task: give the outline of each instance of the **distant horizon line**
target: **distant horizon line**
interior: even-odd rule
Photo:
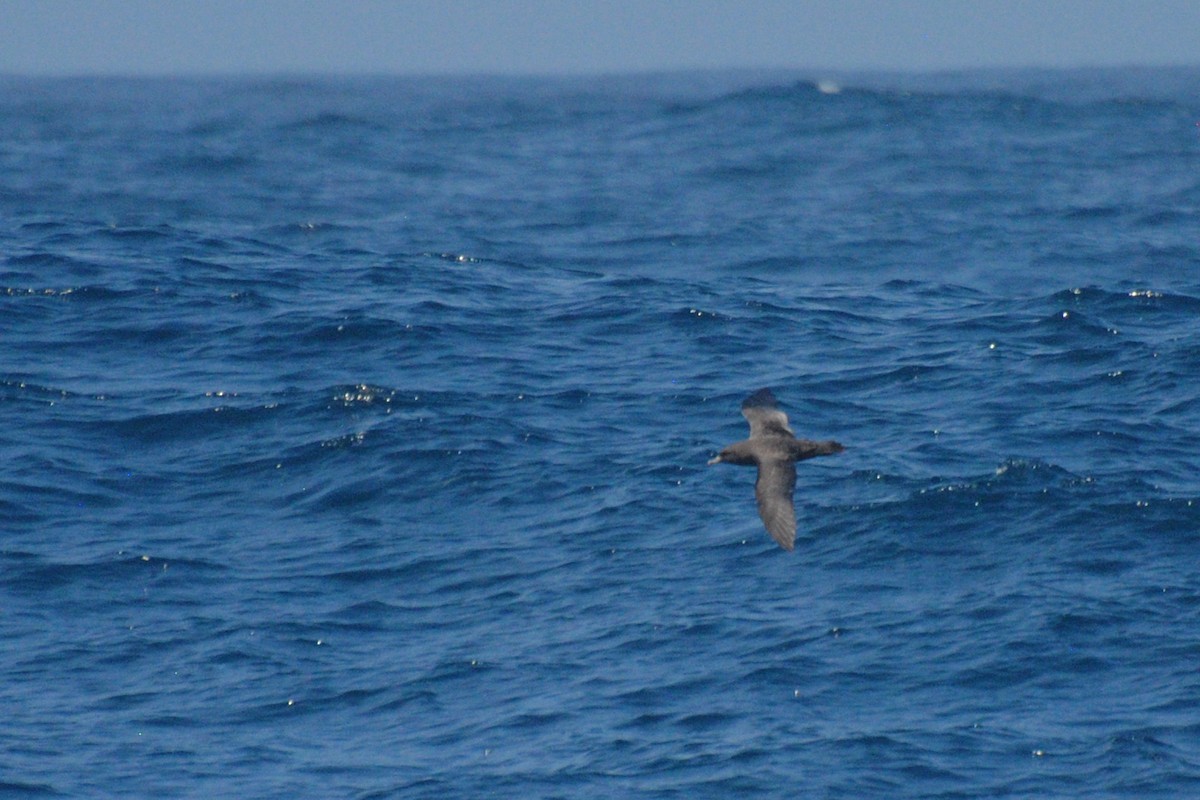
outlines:
[[[0,70],[0,79],[79,80],[83,79],[154,80],[241,79],[325,79],[348,78],[401,79],[520,79],[543,80],[566,79],[609,79],[657,76],[760,74],[806,74],[817,80],[842,77],[877,76],[935,76],[960,74],[1013,73],[1043,72],[1047,73],[1151,71],[1200,69],[1200,61],[1194,62],[1153,63],[1137,62],[1071,65],[1051,65],[1043,64],[928,67],[827,67],[763,65],[753,66],[673,67],[552,71],[546,70],[370,70],[366,69],[330,70],[273,69],[269,70],[179,70],[175,71],[109,70],[52,72],[40,71]]]

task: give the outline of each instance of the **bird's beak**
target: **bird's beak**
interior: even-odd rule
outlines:
[[[707,462],[708,465],[712,465],[717,464],[722,462],[722,457],[718,454],[717,456]]]

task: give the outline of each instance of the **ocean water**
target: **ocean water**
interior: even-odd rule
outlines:
[[[0,792],[3,797],[688,798],[1181,798],[1200,791],[1200,69],[923,75],[687,74],[607,78],[71,80],[4,78],[0,85]],[[752,470],[704,464],[718,448],[745,435],[739,401],[762,386],[772,387],[800,436],[841,440],[846,452],[798,465],[796,552],[779,550],[756,517]]]

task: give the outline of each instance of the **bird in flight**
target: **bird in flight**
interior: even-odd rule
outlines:
[[[726,463],[745,466],[756,466],[758,471],[755,489],[758,510],[768,533],[784,550],[794,550],[796,523],[793,496],[796,476],[795,462],[819,456],[840,453],[845,448],[835,440],[815,441],[796,438],[788,423],[786,414],[778,409],[776,399],[769,388],[757,390],[742,402],[741,412],[750,425],[750,438],[725,447],[708,464]]]

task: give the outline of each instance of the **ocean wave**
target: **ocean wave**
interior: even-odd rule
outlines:
[[[852,796],[1187,796],[1200,775],[1187,755],[1194,722],[1195,551],[1200,437],[1197,251],[1186,176],[1195,72],[1123,73],[896,76],[739,75],[593,79],[0,81],[11,119],[0,268],[0,530],[6,640],[0,684],[9,738],[5,778],[19,792],[104,796],[134,784],[151,794],[303,793],[315,783],[336,796],[778,795],[801,775],[809,793]],[[757,388],[772,387],[798,436],[842,441],[845,452],[796,466],[797,550],[784,554],[765,532],[755,507],[755,470],[705,466],[714,451],[749,433],[739,404]]]

